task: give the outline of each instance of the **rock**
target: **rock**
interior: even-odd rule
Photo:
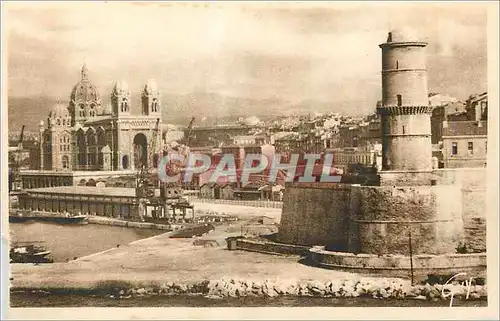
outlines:
[[[426,283],[421,290],[421,294],[427,296],[425,297],[429,296],[430,292],[431,292],[432,286],[430,284]]]
[[[441,298],[441,292],[436,289],[437,288],[431,287],[427,295],[430,299],[437,299]]]
[[[146,289],[145,288],[141,288],[137,290],[136,293],[140,295],[143,295],[147,293]]]
[[[188,289],[186,284],[178,284],[176,288],[177,288],[180,293],[187,293],[187,291]]]
[[[379,291],[380,296],[385,299],[386,298],[388,298],[390,296],[388,292],[385,288],[380,288]]]
[[[419,296],[414,297],[414,299],[421,300],[426,300],[427,298],[426,297],[422,295],[417,295]]]
[[[319,296],[323,296],[325,293],[325,287],[323,283],[317,282],[311,282],[307,284],[308,293],[309,291],[312,295]]]
[[[474,291],[476,293],[481,297],[486,297],[487,295],[487,290],[486,286],[480,285],[475,285],[474,288],[475,288]]]

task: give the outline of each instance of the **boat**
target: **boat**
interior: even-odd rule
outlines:
[[[77,224],[81,225],[84,224],[88,224],[88,221],[87,216],[83,215],[76,215],[78,216],[58,217],[45,217],[45,220],[52,221],[61,224]]]
[[[61,215],[50,215],[42,213],[36,212],[25,213],[18,211],[12,211],[12,209],[9,213],[9,223],[23,223],[29,221],[35,221],[52,222],[60,224],[75,224],[79,225],[88,224],[87,216],[83,215],[72,215],[68,213]]]
[[[53,263],[52,259],[48,257],[51,253],[51,251],[48,251],[42,247],[31,243],[27,243],[21,244],[19,243],[10,249],[10,263]],[[36,241],[32,243],[37,243]]]

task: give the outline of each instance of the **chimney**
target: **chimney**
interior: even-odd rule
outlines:
[[[481,104],[479,100],[475,105],[474,108],[474,115],[475,119],[474,119],[477,123],[479,128],[480,127],[481,127],[480,123],[481,123]]]
[[[443,122],[443,128],[447,128],[448,126],[448,108],[450,107],[450,103],[449,103],[442,105],[437,108],[442,108]]]

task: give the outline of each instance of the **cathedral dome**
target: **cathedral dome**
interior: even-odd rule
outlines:
[[[84,64],[81,71],[81,79],[74,87],[71,93],[71,101],[74,102],[80,101],[81,102],[92,102],[90,101],[99,102],[100,98],[98,91],[95,85],[91,83],[88,77],[88,70],[85,64]]]
[[[52,109],[48,116],[51,118],[65,118],[70,116],[70,113],[66,105],[60,104],[56,104]]]

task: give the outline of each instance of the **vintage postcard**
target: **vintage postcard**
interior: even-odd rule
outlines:
[[[2,319],[383,319],[498,318],[498,2],[7,2],[2,2]]]

